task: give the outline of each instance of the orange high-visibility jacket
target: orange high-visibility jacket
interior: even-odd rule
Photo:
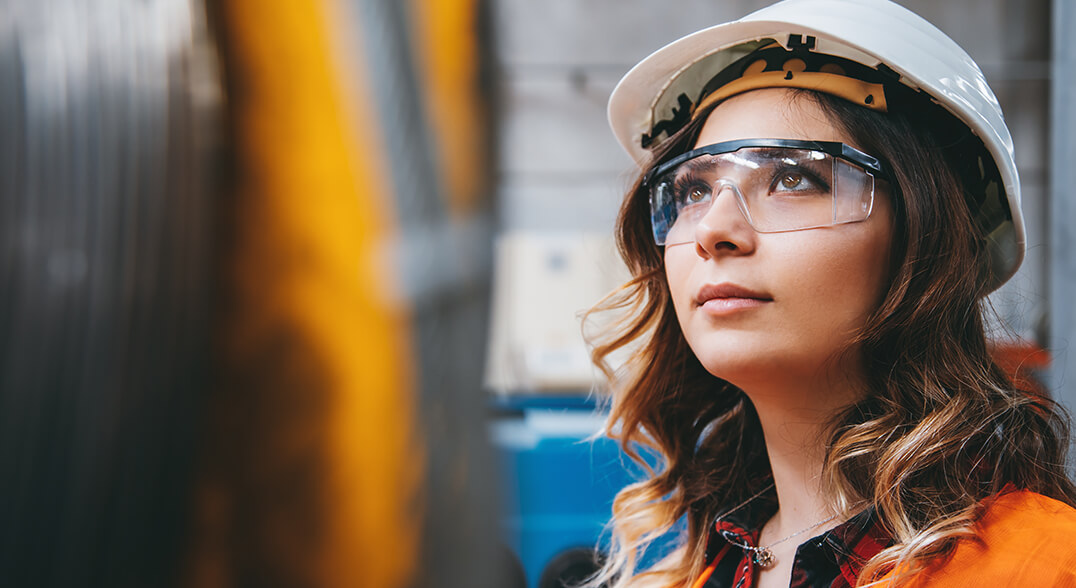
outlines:
[[[970,587],[975,588],[1004,587],[1076,587],[1076,509],[1058,501],[1029,491],[1015,491],[1002,494],[991,501],[977,524],[977,536],[961,540],[947,559],[915,576],[903,586],[910,588]]]
[[[992,498],[985,504],[986,508],[976,525],[977,535],[959,541],[949,556],[901,583],[899,588],[974,588],[1017,587],[1039,588],[1076,587],[1076,509],[1056,500],[1028,491],[1009,491]],[[711,567],[691,586],[701,588],[712,571]],[[892,588],[898,587],[885,579],[874,585]]]

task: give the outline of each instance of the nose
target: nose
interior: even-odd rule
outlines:
[[[703,257],[715,257],[720,255],[733,254],[743,255],[754,251],[756,245],[757,233],[750,224],[743,209],[742,199],[735,184],[727,180],[721,180],[715,184],[711,204],[707,211],[699,220],[695,230],[695,242],[697,253]]]

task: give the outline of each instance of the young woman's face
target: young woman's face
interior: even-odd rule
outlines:
[[[866,221],[789,232],[757,233],[738,209],[734,195],[728,188],[717,194],[694,232],[695,241],[665,247],[666,274],[677,316],[688,343],[707,371],[744,389],[771,384],[799,383],[805,386],[820,375],[819,369],[848,343],[882,299],[887,283],[892,226],[891,203],[882,189],[876,188],[872,212]],[[732,97],[714,109],[705,122],[695,147],[738,139],[769,138],[837,141],[858,147],[832,123],[813,101],[784,89],[762,89]],[[843,371],[860,366],[840,365]]]

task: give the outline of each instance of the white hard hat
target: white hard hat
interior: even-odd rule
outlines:
[[[607,114],[618,141],[640,166],[648,165],[652,149],[678,127],[664,124],[684,120],[699,103],[704,86],[728,66],[759,49],[775,43],[786,49],[804,48],[816,53],[846,59],[883,73],[907,88],[923,92],[969,128],[985,145],[985,156],[994,159],[1001,185],[984,188],[983,211],[974,211],[990,218],[986,226],[994,273],[988,289],[995,289],[1013,275],[1024,257],[1025,230],[1020,207],[1020,189],[1011,138],[999,105],[982,72],[968,54],[940,30],[909,10],[886,0],[785,0],[735,21],[707,28],[679,39],[650,55],[629,71],[611,93]]]

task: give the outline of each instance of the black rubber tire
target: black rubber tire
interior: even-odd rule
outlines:
[[[600,569],[603,558],[602,554],[589,547],[576,547],[561,552],[552,558],[543,571],[538,584],[538,588],[569,588],[579,585]]]

